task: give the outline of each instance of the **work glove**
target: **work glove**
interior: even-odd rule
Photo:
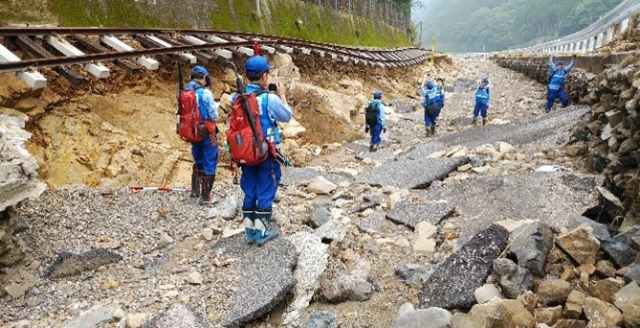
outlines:
[[[369,131],[369,126],[367,126],[369,125],[365,126],[365,132],[368,133]]]
[[[387,128],[385,127],[383,127],[383,133],[386,133],[387,132]]]

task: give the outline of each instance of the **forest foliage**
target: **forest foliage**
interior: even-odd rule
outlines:
[[[438,50],[449,52],[465,52],[494,51],[517,48],[555,39],[583,29],[624,0],[459,0],[425,0],[425,8],[414,14],[414,21],[423,21],[422,44],[426,46],[431,44],[432,37],[436,37]]]

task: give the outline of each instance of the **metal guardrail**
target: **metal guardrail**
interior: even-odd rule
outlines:
[[[599,20],[582,30],[572,34],[556,40],[525,48],[513,50],[492,53],[492,55],[517,54],[523,53],[528,54],[552,53],[561,52],[592,52],[606,45],[612,41],[617,34],[623,33],[630,28],[637,28],[637,26],[630,26],[631,18],[637,14],[640,14],[640,0],[626,0],[599,19]]]

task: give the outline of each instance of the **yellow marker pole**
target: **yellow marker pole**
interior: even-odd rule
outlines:
[[[436,42],[436,38],[437,37],[433,36],[432,41],[431,57],[431,61],[430,66],[431,66],[431,70],[435,70],[435,60]]]

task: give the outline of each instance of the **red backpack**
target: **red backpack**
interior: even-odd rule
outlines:
[[[200,114],[200,111],[198,105],[197,97],[194,90],[181,90],[178,94],[177,98],[178,100],[178,115],[177,132],[182,140],[192,143],[198,143],[203,141],[207,134],[206,135],[205,123]]]
[[[269,153],[276,158],[274,144],[265,139],[260,118],[260,108],[257,101],[257,97],[267,92],[263,90],[255,93],[239,93],[233,102],[231,112],[229,116],[229,128],[226,133],[227,141],[232,161],[239,164],[251,166],[260,164],[267,160]]]

